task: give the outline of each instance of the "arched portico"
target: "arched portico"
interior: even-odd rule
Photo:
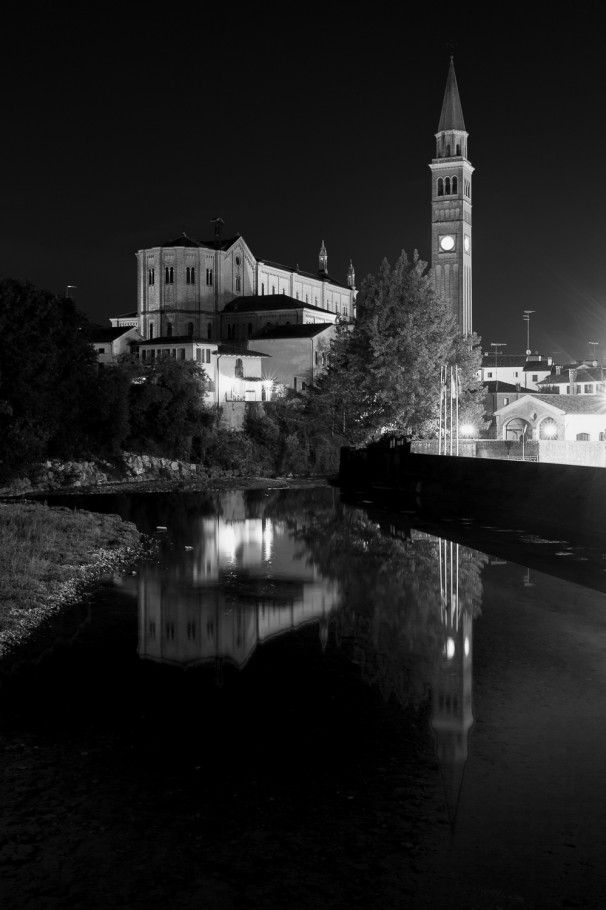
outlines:
[[[504,439],[512,441],[521,441],[523,437],[527,441],[532,439],[532,425],[528,421],[521,417],[514,417],[504,425]]]

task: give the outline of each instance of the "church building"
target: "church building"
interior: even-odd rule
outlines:
[[[452,56],[450,65],[436,140],[436,156],[429,166],[432,173],[432,227],[431,266],[435,288],[450,302],[453,313],[457,318],[460,330],[466,335],[472,332],[472,176],[474,169],[468,159],[468,134],[465,127]]]
[[[326,246],[322,241],[317,273],[290,268],[268,260],[256,258],[241,234],[226,239],[222,235],[222,219],[216,218],[213,240],[200,241],[185,235],[137,252],[137,329],[145,340],[185,336],[216,342],[226,341],[244,344],[259,329],[268,325],[350,321],[354,318],[355,291],[355,273],[350,263],[345,285],[328,274]],[[127,314],[112,320],[112,325],[121,325],[135,314]]]

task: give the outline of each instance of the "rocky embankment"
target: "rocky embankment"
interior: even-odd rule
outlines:
[[[21,496],[31,493],[51,491],[82,490],[93,488],[101,488],[118,484],[138,484],[147,482],[162,481],[173,483],[206,483],[212,475],[202,466],[155,456],[125,453],[123,457],[114,461],[65,461],[51,460],[32,466],[26,475],[14,480],[0,488],[0,496],[7,497]]]

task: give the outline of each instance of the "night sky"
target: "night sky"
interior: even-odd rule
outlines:
[[[123,19],[118,8],[83,7],[83,16],[14,14],[5,34],[0,62],[3,89],[2,186],[0,201],[0,276],[24,279],[62,294],[70,283],[80,308],[96,323],[136,309],[136,251],[186,233],[202,241],[212,236],[211,217],[222,216],[227,237],[240,231],[255,256],[316,271],[321,241],[327,244],[329,273],[343,284],[352,258],[358,284],[386,258],[393,264],[402,250],[430,259],[430,169],[451,51],[454,59],[473,167],[473,325],[487,351],[492,342],[505,344],[502,354],[526,350],[525,309],[535,310],[530,323],[530,347],[559,361],[591,355],[606,356],[606,226],[603,215],[606,191],[605,44],[597,12],[575,11],[575,21],[536,26],[510,6],[472,15],[473,5],[413,18],[404,10],[394,19],[386,6],[338,15],[315,5],[260,7],[243,15],[233,6],[173,6],[156,13],[151,6]]]

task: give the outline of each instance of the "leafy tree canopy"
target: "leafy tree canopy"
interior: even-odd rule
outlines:
[[[27,282],[3,279],[0,283],[0,468],[4,475],[24,464],[49,455],[68,457],[76,453],[82,442],[83,417],[90,395],[90,384],[96,381],[96,355],[86,336],[87,319],[76,307],[73,301],[39,289]]]
[[[387,433],[405,434],[414,437],[431,437],[437,434],[439,423],[440,391],[440,369],[442,365],[457,365],[459,369],[460,391],[460,420],[479,422],[483,413],[481,385],[475,376],[481,362],[480,338],[476,335],[462,336],[447,302],[435,290],[425,264],[415,252],[411,261],[404,251],[393,268],[384,260],[377,276],[370,276],[363,281],[357,300],[357,317],[354,326],[341,325],[332,344],[329,367],[319,380],[316,394],[312,396],[312,410],[318,419],[329,419],[332,432],[339,434],[350,444],[365,444]]]

